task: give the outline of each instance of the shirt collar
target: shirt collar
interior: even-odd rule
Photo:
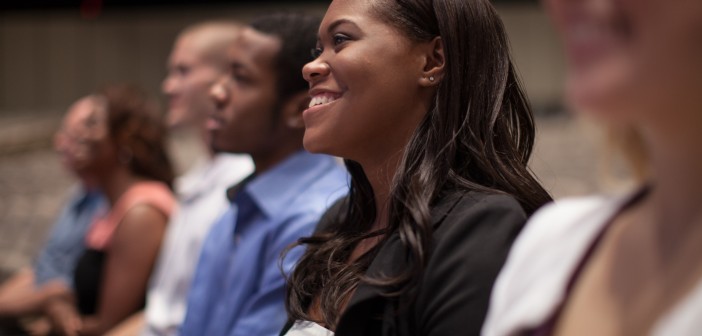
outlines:
[[[202,160],[182,176],[176,180],[176,191],[181,202],[188,203],[193,201],[217,188],[221,185],[227,184],[228,185],[234,181],[242,180],[242,175],[236,171],[241,170],[250,170],[247,166],[248,162],[239,159],[228,153],[217,153],[214,157]]]
[[[96,188],[88,188],[85,186],[81,186],[81,191],[82,195],[76,198],[70,203],[72,208],[76,209],[76,211],[81,211],[82,208],[91,203],[96,202],[102,199],[102,194],[100,190]]]
[[[269,218],[274,216],[284,209],[311,184],[324,173],[337,165],[333,158],[327,155],[312,154],[303,150],[293,154],[283,161],[260,175],[251,175],[235,187],[230,188],[227,192],[229,200],[234,201],[234,194],[238,192],[246,192],[251,198],[257,207]]]

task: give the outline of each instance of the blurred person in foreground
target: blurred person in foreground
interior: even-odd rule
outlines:
[[[169,222],[165,239],[154,272],[151,277],[144,314],[138,314],[112,331],[111,335],[135,335],[141,331],[143,335],[176,335],[185,315],[187,295],[204,238],[210,228],[229,206],[225,190],[252,172],[253,164],[248,156],[217,151],[209,146],[208,135],[205,125],[206,117],[215,112],[215,104],[208,94],[215,82],[228,73],[227,51],[238,35],[241,26],[227,22],[206,22],[187,27],[176,39],[168,64],[168,74],[161,87],[170,101],[167,118],[168,124],[173,129],[188,129],[196,133],[199,144],[207,153],[205,159],[176,180],[176,189],[179,206]]]
[[[638,188],[625,195],[592,197],[562,200],[536,214],[517,241],[495,287],[488,320],[483,331],[485,335],[699,335],[702,328],[702,172],[702,80],[702,0],[655,0],[633,1],[601,0],[547,0],[546,4],[564,42],[568,64],[567,95],[572,106],[603,123],[617,139],[638,178]]]
[[[81,100],[90,134],[85,140],[90,152],[90,159],[83,169],[94,177],[95,185],[104,193],[109,205],[109,212],[92,223],[85,237],[87,249],[79,259],[74,272],[73,288],[54,293],[44,305],[44,312],[51,323],[52,333],[64,335],[102,335],[124,319],[143,307],[147,285],[169,217],[176,203],[170,188],[173,178],[173,171],[164,146],[166,131],[155,104],[142,92],[134,87],[122,85],[113,85]]]
[[[65,168],[78,178],[78,184],[72,188],[69,199],[63,208],[53,227],[47,242],[35,262],[32,268],[21,269],[0,286],[0,318],[4,324],[2,328],[19,330],[18,320],[40,313],[45,302],[52,294],[71,287],[73,282],[73,271],[77,261],[85,249],[84,238],[90,223],[105,210],[106,200],[97,188],[95,178],[86,168],[93,158],[90,146],[91,130],[89,100],[84,98],[74,103],[64,117],[60,129],[55,133],[54,146]]]
[[[285,260],[280,260],[281,252],[299,238],[310,234],[327,207],[347,192],[347,174],[332,156],[308,154],[302,147],[304,128],[301,113],[309,104],[306,83],[300,75],[301,67],[310,59],[309,50],[314,44],[319,19],[305,14],[293,13],[276,13],[257,18],[242,30],[240,35],[230,47],[230,74],[212,88],[212,96],[218,107],[208,120],[213,148],[218,151],[250,154],[255,164],[255,172],[235,187],[226,191],[232,206],[214,225],[205,240],[189,295],[185,320],[180,335],[277,335],[286,318],[284,303],[285,281],[281,270],[288,274],[302,252],[301,248],[293,250]]]

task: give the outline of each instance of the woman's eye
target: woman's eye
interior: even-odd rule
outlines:
[[[349,37],[343,34],[335,34],[333,38],[333,43],[336,47],[337,46],[349,40]]]
[[[337,34],[332,37],[332,42],[334,47],[336,47],[350,40],[350,37],[346,35],[342,34]],[[312,58],[315,59],[319,57],[323,52],[325,50],[320,46],[316,46],[318,47],[313,48],[310,50]]]
[[[311,55],[313,59],[316,59],[322,54],[323,50],[323,49],[319,47],[315,47],[310,50],[311,51]]]
[[[233,78],[234,82],[241,84],[247,84],[251,83],[251,78],[250,78],[247,76],[235,73],[235,74],[232,75],[232,80]]]

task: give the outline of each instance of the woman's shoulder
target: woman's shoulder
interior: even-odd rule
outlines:
[[[126,211],[140,205],[147,205],[153,207],[168,217],[172,212],[176,205],[176,200],[173,193],[169,187],[162,182],[152,181],[143,181],[135,184],[127,190],[120,201],[124,204],[123,210]]]
[[[514,197],[508,194],[500,193],[491,193],[479,191],[470,191],[461,193],[461,196],[455,209],[460,212],[469,211],[505,211],[521,213],[526,217],[526,215],[522,207]],[[459,192],[454,192],[454,198],[457,193]]]
[[[170,189],[164,183],[152,181],[142,181],[130,186],[109,211],[107,215],[93,223],[87,235],[86,239],[87,245],[94,249],[103,249],[110,245],[112,238],[117,227],[121,225],[126,216],[134,210],[143,214],[144,209],[138,209],[143,205],[147,206],[158,212],[168,218],[169,218],[176,206],[176,201]],[[139,213],[132,213],[132,217],[140,218]]]
[[[496,273],[501,267],[515,239],[523,227],[526,220],[526,214],[518,202],[512,197],[508,195],[469,191],[448,193],[441,197],[432,209],[433,234],[432,255],[430,263],[438,267],[443,267],[448,259],[462,259],[462,271],[480,269],[480,270],[491,269]],[[473,261],[474,256],[480,256]]]
[[[416,301],[416,327],[421,333],[454,334],[459,330],[466,334],[477,334],[487,312],[491,288],[508,254],[510,247],[526,221],[526,214],[517,200],[509,195],[471,191],[444,192],[431,208],[434,223],[431,250]]]
[[[120,200],[121,204],[120,213],[116,213],[115,218],[118,222],[121,240],[126,241],[131,241],[135,239],[146,239],[146,241],[153,241],[159,239],[163,235],[163,230],[171,215],[176,205],[176,200],[170,188],[163,183],[154,181],[143,181],[135,184],[128,189]]]
[[[513,245],[506,263],[496,282],[491,301],[491,310],[485,325],[484,332],[488,335],[502,335],[536,325],[544,320],[558,303],[569,278],[585,250],[609,219],[621,205],[623,197],[591,196],[565,199],[550,203],[537,211],[529,220]]]
[[[549,256],[558,258],[560,265],[565,262],[560,252],[568,252],[568,255],[578,255],[600,231],[607,221],[622,205],[624,198],[608,196],[589,196],[583,197],[567,198],[550,203],[538,210],[528,221],[523,231],[516,241],[507,266],[517,265],[523,262],[531,264],[535,262],[535,259],[544,260],[543,266],[549,267],[549,263],[558,261],[546,257]],[[545,250],[543,246],[549,246]]]
[[[453,191],[445,193],[437,200],[432,208],[432,219],[436,232],[440,234],[442,231],[456,229],[455,226],[466,226],[477,227],[486,224],[492,226],[502,223],[517,226],[521,228],[526,220],[526,214],[517,200],[513,197],[507,194],[491,193],[475,191]]]

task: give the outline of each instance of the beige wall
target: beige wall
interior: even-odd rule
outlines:
[[[551,24],[543,9],[537,5],[505,5],[497,7],[503,20],[509,36],[516,65],[532,102],[536,109],[559,109],[562,99],[564,70],[564,61],[562,56],[561,47]]]
[[[18,12],[0,13],[0,116],[34,113],[61,113],[69,103],[100,85],[115,81],[128,81],[140,84],[154,94],[158,94],[167,56],[173,39],[185,25],[207,19],[218,18],[245,20],[260,12],[285,6],[269,5],[265,6],[219,6],[215,7],[123,10],[106,11],[96,20],[82,19],[77,10],[54,11],[49,13]],[[503,5],[498,8],[503,16],[512,43],[516,61],[531,99],[537,108],[550,106],[560,101],[563,66],[551,28],[541,9],[535,5]],[[325,5],[309,5],[303,9],[324,13]]]

